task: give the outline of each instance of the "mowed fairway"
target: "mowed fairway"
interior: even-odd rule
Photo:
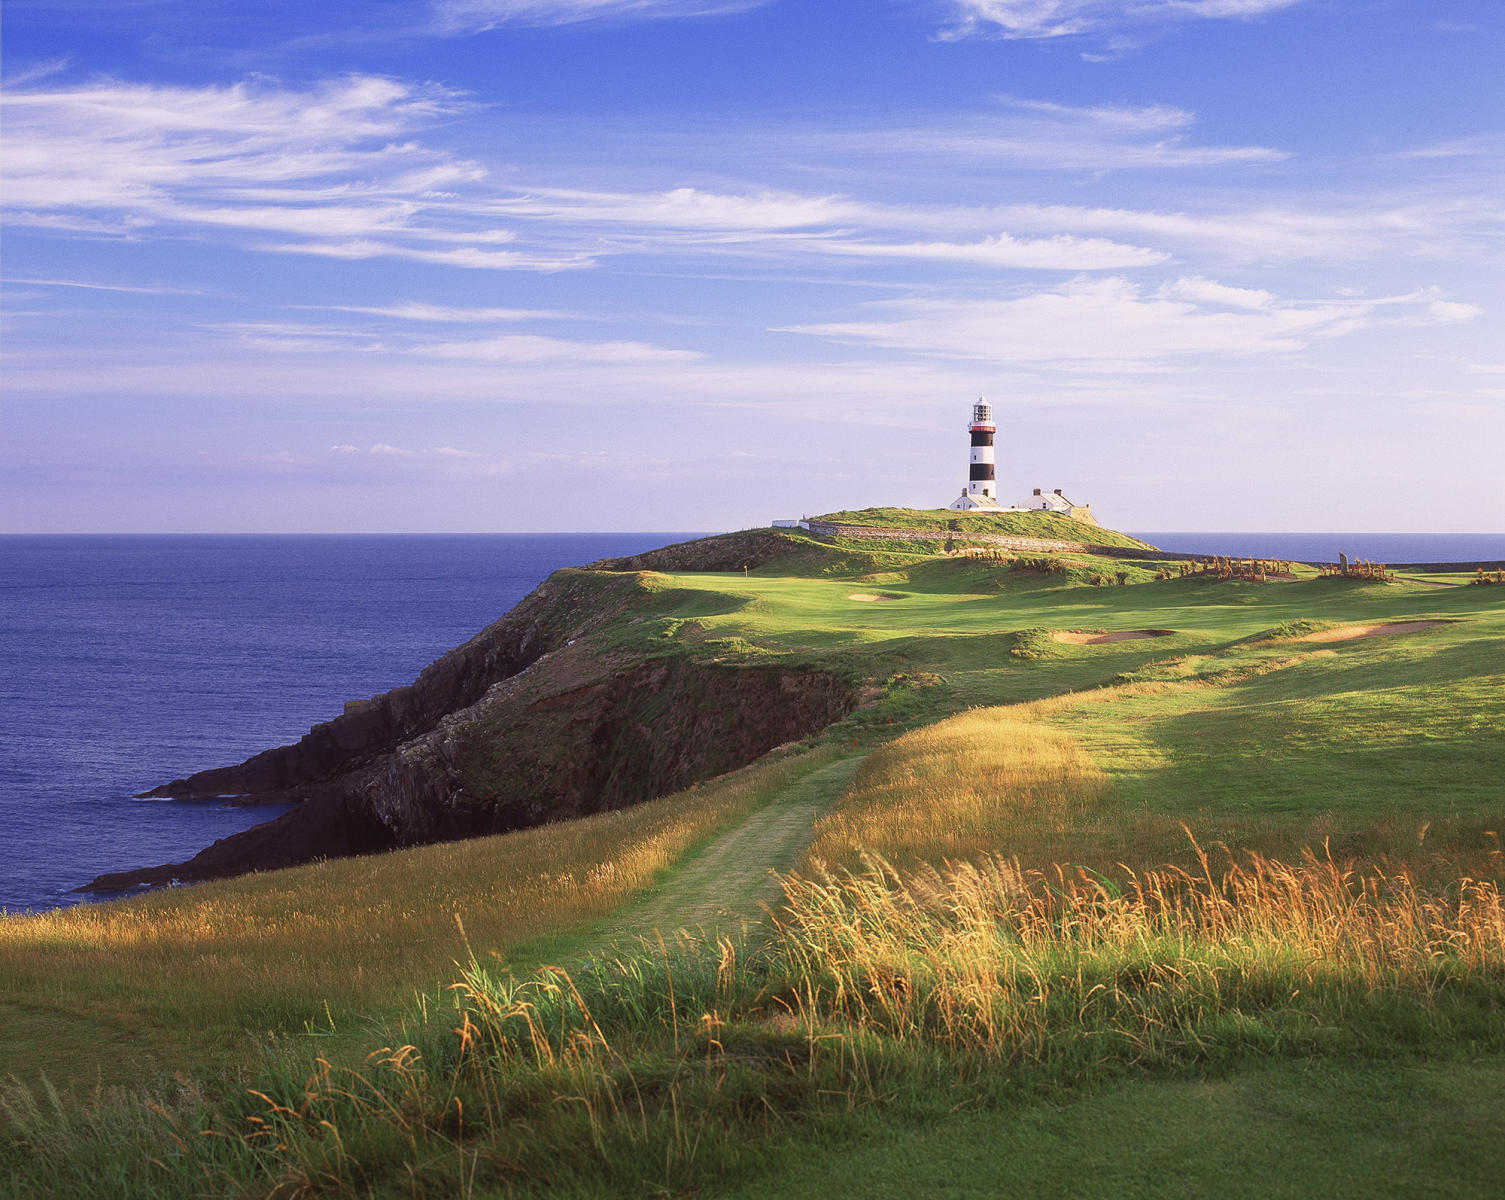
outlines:
[[[0,924],[8,1057],[26,1085],[7,1094],[13,1139],[4,1165],[24,1192],[60,1195],[106,1163],[126,1163],[98,1195],[299,1192],[340,1195],[924,1194],[1084,1195],[1078,1163],[1122,1195],[1299,1194],[1307,1172],[1328,1164],[1352,1194],[1493,1195],[1505,1171],[1498,1118],[1504,1055],[1505,587],[1162,579],[1140,564],[1077,557],[1040,571],[916,552],[802,545],[797,568],[655,574],[601,639],[613,651],[822,666],[848,678],[862,702],[844,721],[731,776],[625,812],[498,837],[312,867]],[[66,1084],[62,1108],[99,1114],[70,1127],[35,1100],[41,1078]],[[1315,631],[1424,622],[1385,636],[1312,641]],[[153,1087],[155,1111],[131,1091],[86,1099],[90,1083]],[[213,1127],[213,1165],[190,1137]],[[176,1073],[183,1101],[166,1103],[161,1081]],[[278,1150],[256,1139],[275,1118]]]

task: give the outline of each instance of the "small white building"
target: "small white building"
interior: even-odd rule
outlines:
[[[966,511],[1000,512],[1017,511],[1001,504],[991,495],[984,493],[972,493],[964,489],[958,498],[946,507],[951,510]]]
[[[1097,524],[1090,511],[1090,505],[1077,505],[1064,496],[1062,489],[1057,488],[1049,493],[1040,488],[1034,488],[1031,496],[1020,507],[1026,510],[1051,512],[1089,523]]]

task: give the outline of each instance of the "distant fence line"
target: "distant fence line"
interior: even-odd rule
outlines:
[[[887,529],[807,519],[793,524],[821,536],[876,540],[957,542],[995,547],[1027,553],[1075,553],[1117,558],[1165,561],[1201,561],[1215,556],[1205,552],[1178,552],[1155,549],[1112,546],[1083,542],[1010,535],[924,529]],[[1387,567],[1397,570],[1436,572],[1469,572],[1481,569],[1488,571],[1505,569],[1505,560],[1464,562],[1392,563]],[[1338,556],[1322,560],[1281,559],[1311,566],[1324,566],[1336,561]],[[1224,555],[1219,557],[1269,558],[1278,556]]]

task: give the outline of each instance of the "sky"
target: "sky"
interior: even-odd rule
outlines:
[[[965,485],[970,404],[984,394],[996,408],[1000,495],[1007,503],[1053,487],[1124,530],[1505,531],[1505,5],[1498,0],[323,0],[6,0],[0,80],[0,530],[11,532],[324,532],[718,530],[866,505],[943,506]]]

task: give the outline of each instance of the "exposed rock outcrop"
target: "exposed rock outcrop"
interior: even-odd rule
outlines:
[[[634,804],[746,764],[779,744],[811,735],[853,710],[856,690],[833,672],[761,662],[740,665],[698,660],[689,646],[646,652],[609,649],[609,640],[587,636],[626,617],[633,602],[653,596],[639,575],[559,571],[503,619],[425,669],[415,684],[355,705],[296,744],[165,785],[149,795],[179,797],[234,795],[256,800],[298,799],[298,808],[251,830],[222,839],[187,862],[97,877],[85,890],[118,891],[145,884],[208,879],[304,862],[519,828]]]

